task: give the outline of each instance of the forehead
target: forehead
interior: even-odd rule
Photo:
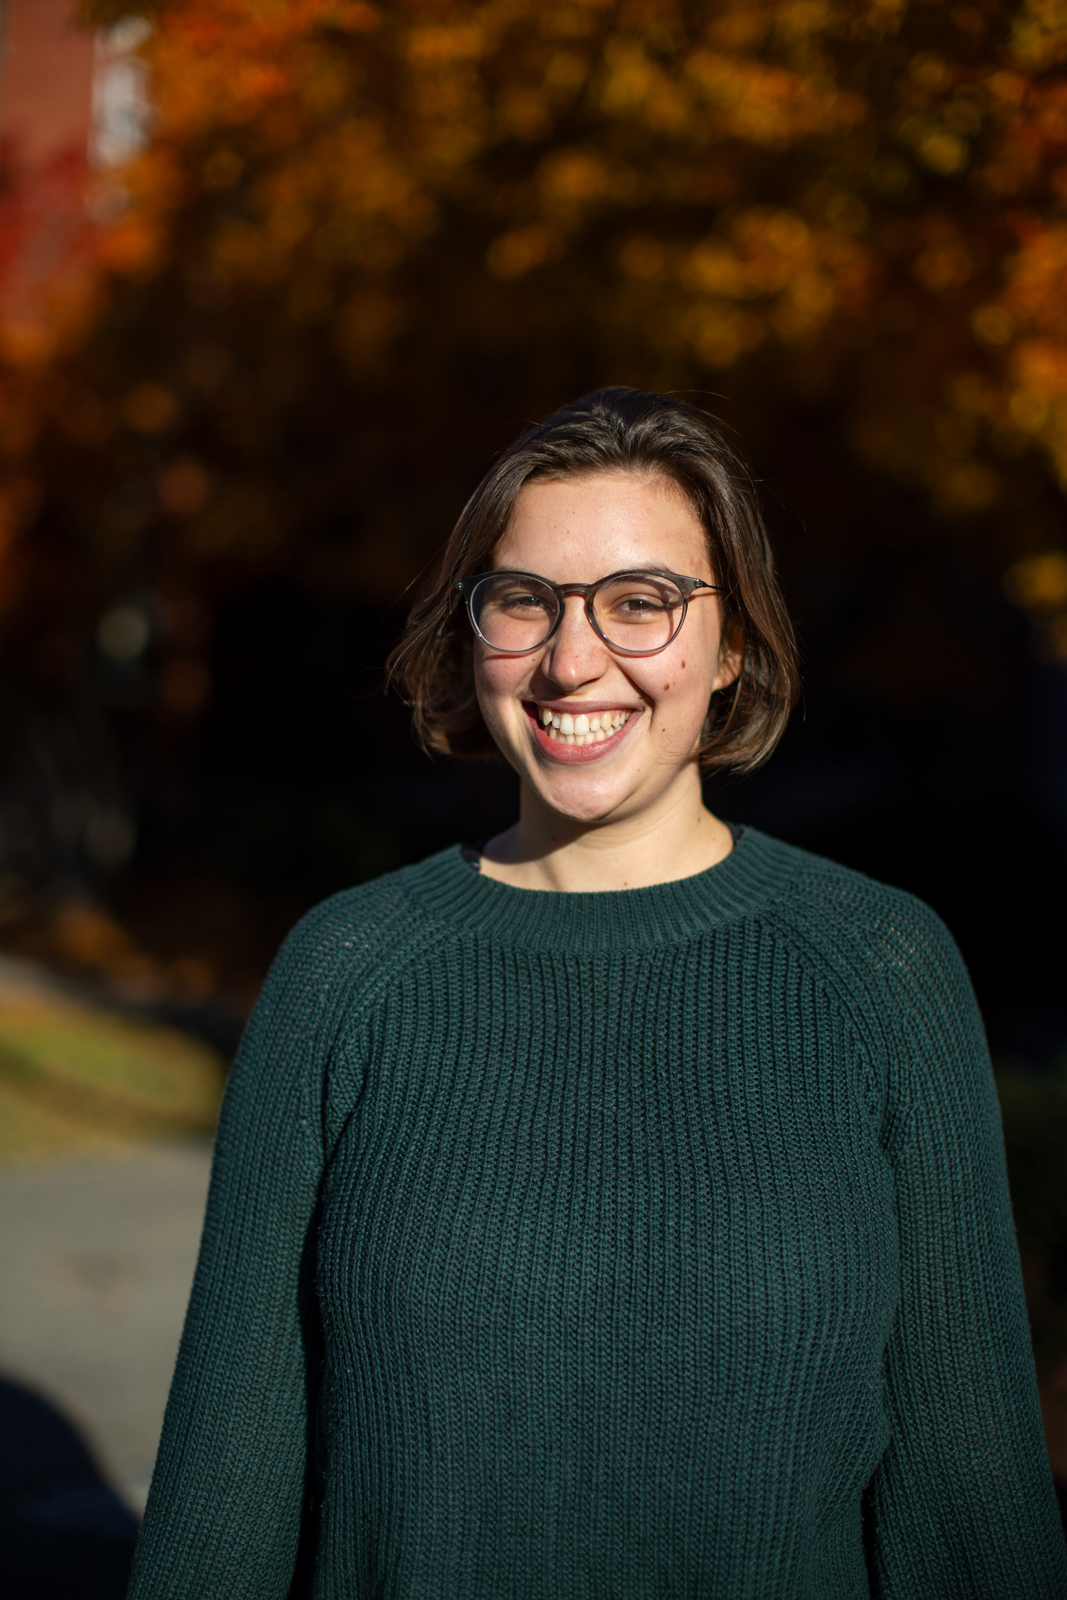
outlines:
[[[588,581],[625,567],[655,565],[689,576],[712,578],[706,535],[691,503],[679,486],[666,477],[615,471],[557,480],[535,480],[521,490],[505,533],[494,553],[493,566],[530,570],[559,582]]]

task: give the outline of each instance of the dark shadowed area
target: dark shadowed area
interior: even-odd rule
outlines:
[[[20,1387],[0,1380],[0,1584],[8,1600],[121,1600],[126,1588],[137,1529],[136,1519],[103,1478],[86,1443],[67,1419],[46,1400]]]

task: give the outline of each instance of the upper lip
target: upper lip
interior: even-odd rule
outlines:
[[[529,701],[528,703],[540,710],[548,709],[554,712],[576,714],[595,714],[605,711],[625,710],[634,711],[643,709],[639,706],[629,705],[619,701],[591,702],[572,702],[559,700]]]

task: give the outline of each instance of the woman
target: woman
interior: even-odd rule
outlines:
[[[244,1039],[223,1109],[203,1244],[132,1589],[134,1600],[310,1594],[322,1600],[708,1596],[730,1600],[1047,1599],[1067,1593],[1067,1569],[1041,1430],[989,1059],[967,978],[951,938],[921,902],[748,829],[732,831],[702,806],[700,767],[750,768],[773,749],[796,691],[793,645],[749,478],[706,415],[666,397],[610,388],[564,409],[502,455],[465,509],[394,661],[431,749],[502,754],[522,780],[519,822],[480,850],[458,847],[331,899],[302,921],[277,959]]]

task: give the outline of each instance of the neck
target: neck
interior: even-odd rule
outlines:
[[[487,843],[482,858],[482,874],[519,888],[568,892],[593,892],[647,887],[697,874],[725,859],[734,845],[730,830],[703,805],[698,771],[693,766],[655,803],[634,815],[583,823],[551,811],[527,785],[523,785],[519,823]]]

